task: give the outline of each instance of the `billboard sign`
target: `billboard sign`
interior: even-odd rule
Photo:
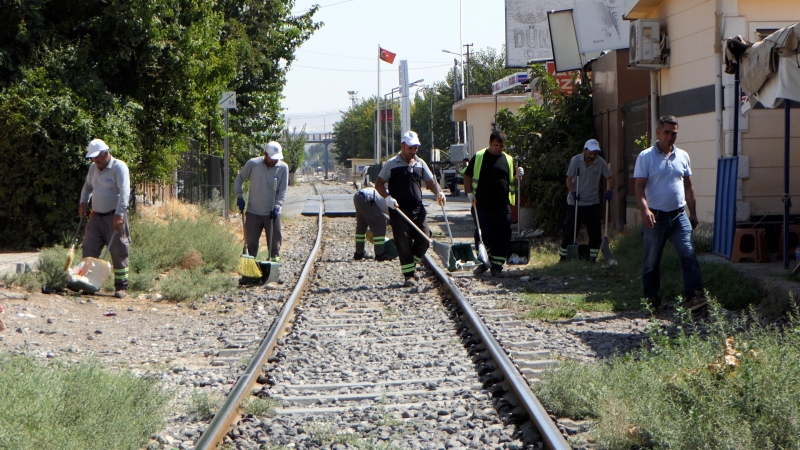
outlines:
[[[622,19],[625,7],[623,1],[601,0],[575,0],[574,15],[580,52],[586,54],[629,47],[629,21]]]
[[[560,10],[572,8],[575,0],[505,0],[506,62],[506,68],[522,68],[527,67],[529,62],[552,60],[553,56],[547,13],[552,10]]]
[[[521,85],[528,80],[528,76],[527,72],[517,72],[492,83],[492,95],[496,95],[502,92],[512,89]]]

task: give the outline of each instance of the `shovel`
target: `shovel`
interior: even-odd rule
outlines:
[[[614,258],[611,250],[609,245],[608,232],[609,210],[609,205],[610,201],[606,201],[605,222],[605,228],[604,235],[602,239],[601,247],[601,251],[605,260],[608,261],[609,266],[617,266],[618,264]]]
[[[510,264],[527,264],[530,256],[530,242],[521,238],[520,223],[520,209],[521,187],[521,182],[518,176],[517,179],[517,202],[517,239],[509,241],[508,250],[509,257],[508,262]],[[519,157],[515,157],[515,161],[517,161]],[[516,254],[516,258],[512,257]]]
[[[483,243],[481,231],[480,224],[477,211],[474,205],[472,208],[476,222],[477,227],[478,239],[478,258],[480,261],[487,269],[490,268],[491,264],[489,260],[488,253]]]
[[[576,174],[576,182],[575,186],[576,190],[576,197],[574,201],[575,212],[574,219],[574,225],[573,244],[567,246],[567,260],[575,260],[579,259],[579,244],[577,243],[578,213],[579,189],[579,169],[577,169]]]
[[[429,242],[433,246],[434,251],[450,272],[460,270],[463,266],[453,255],[451,246],[436,241],[431,239],[409,218],[398,208],[394,210],[404,218],[412,227],[415,230]]]

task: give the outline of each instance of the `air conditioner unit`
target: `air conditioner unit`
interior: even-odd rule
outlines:
[[[630,36],[629,59],[629,64],[658,64],[662,62],[661,47],[661,40],[659,23],[657,19],[641,19],[630,22]]]

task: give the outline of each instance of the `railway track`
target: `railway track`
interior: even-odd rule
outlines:
[[[319,217],[318,239],[287,301],[218,413],[195,444],[198,449],[215,448],[220,444],[243,449],[282,446],[293,448],[347,448],[381,446],[403,448],[569,448],[557,428],[533,396],[521,372],[533,380],[541,368],[553,363],[538,341],[525,341],[515,327],[524,327],[491,304],[491,294],[464,297],[454,280],[427,257],[420,269],[420,285],[404,289],[397,261],[379,263],[371,260],[352,261],[352,220]],[[274,413],[263,416],[241,415],[239,404],[251,394],[274,403]],[[247,334],[230,335],[230,344],[252,349],[253,335]],[[339,185],[318,185],[319,194],[348,192]],[[480,320],[480,315],[490,318],[491,330]],[[500,337],[507,349],[496,342],[493,333]]]

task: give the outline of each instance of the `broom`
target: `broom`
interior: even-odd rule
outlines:
[[[244,277],[255,278],[262,278],[262,273],[254,257],[247,254],[246,230],[245,225],[245,216],[242,208],[240,210],[242,219],[244,240],[242,253],[237,266],[237,270],[240,275]]]
[[[604,235],[602,239],[601,250],[605,260],[608,261],[609,266],[617,266],[618,264],[614,257],[609,245],[608,232],[609,210],[609,205],[610,201],[606,201],[605,222],[605,231]]]
[[[74,260],[75,248],[80,228],[83,222],[84,217],[81,217],[77,226],[67,257],[64,268],[65,271],[68,271]]]

